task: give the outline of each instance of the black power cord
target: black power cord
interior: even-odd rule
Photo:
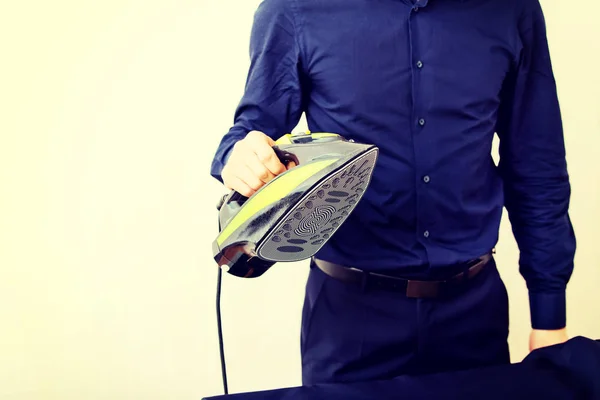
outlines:
[[[221,300],[222,273],[222,268],[219,267],[218,269],[216,301],[217,315],[218,334],[219,340],[219,344],[221,363],[222,377],[224,389],[224,394],[228,396],[228,389],[226,367],[222,329],[220,300]]]
[[[221,299],[222,277],[222,269],[220,266],[218,269],[217,283],[216,300],[217,324],[221,366],[222,374],[222,378],[224,390],[224,394],[228,396],[228,388],[225,357],[224,350],[224,345],[222,329],[221,306]],[[227,196],[226,194],[219,199],[217,206],[217,210],[220,210],[224,203]],[[218,221],[218,231],[221,232],[221,220],[219,216]]]

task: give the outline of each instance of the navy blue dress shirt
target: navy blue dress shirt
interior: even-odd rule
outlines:
[[[570,188],[558,96],[549,53],[543,13],[538,0],[264,0],[256,12],[250,42],[251,63],[244,94],[235,113],[234,124],[223,137],[212,164],[211,173],[217,180],[235,142],[254,129],[276,138],[293,130],[304,112],[312,132],[335,132],[353,140],[376,144],[381,152],[371,185],[353,213],[318,254],[319,258],[368,270],[382,270],[421,265],[438,268],[476,258],[496,247],[503,209],[506,208],[520,252],[520,271],[528,285],[532,327],[539,329],[562,328],[566,323],[565,291],[573,269],[576,242],[569,215]],[[495,133],[499,138],[500,164],[494,162],[491,151]]]

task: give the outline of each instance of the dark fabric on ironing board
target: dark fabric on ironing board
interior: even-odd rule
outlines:
[[[564,344],[536,350],[520,363],[430,375],[412,376],[402,376],[379,381],[356,383],[340,383],[271,390],[253,393],[245,393],[211,397],[206,400],[339,400],[396,399],[424,400],[437,399],[457,400],[474,399],[499,400],[576,400],[589,400],[600,399],[600,341],[582,337],[576,337]]]

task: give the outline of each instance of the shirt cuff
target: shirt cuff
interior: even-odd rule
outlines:
[[[566,327],[566,291],[561,292],[547,293],[537,293],[529,292],[531,320],[532,328],[540,330],[556,330]]]
[[[230,157],[233,150],[233,145],[230,145],[223,154],[220,159],[214,159],[211,166],[211,173],[210,171],[211,176],[219,181],[224,184],[223,179],[221,174],[224,167],[228,161]]]

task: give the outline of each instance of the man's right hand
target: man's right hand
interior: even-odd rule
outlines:
[[[293,163],[287,166],[282,164],[272,147],[276,144],[270,137],[263,133],[258,131],[250,131],[246,137],[235,144],[228,160],[222,171],[221,175],[224,183],[227,188],[234,190],[247,197],[253,195],[258,189],[278,175],[284,172],[289,168],[294,166]]]

